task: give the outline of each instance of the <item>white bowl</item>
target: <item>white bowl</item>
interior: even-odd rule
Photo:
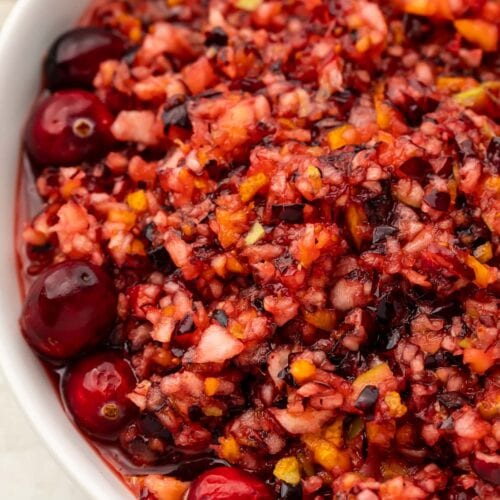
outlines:
[[[121,500],[133,498],[130,493],[116,475],[99,457],[83,437],[79,434],[64,412],[59,399],[40,363],[25,343],[19,331],[18,320],[21,304],[16,272],[14,229],[16,183],[19,160],[21,132],[27,116],[40,88],[41,62],[48,47],[58,34],[73,26],[89,3],[87,0],[18,0],[0,35],[0,166],[1,170],[0,195],[0,229],[3,239],[0,250],[0,362],[10,386],[22,407],[36,429],[56,458],[91,497],[96,499]]]

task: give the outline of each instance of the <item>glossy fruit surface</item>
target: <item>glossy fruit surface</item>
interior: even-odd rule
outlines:
[[[54,42],[49,51],[44,67],[47,86],[50,90],[54,90],[71,87],[78,87],[91,88],[93,80],[99,69],[100,63],[112,59],[120,59],[126,51],[125,41],[119,36],[109,31],[94,27],[83,27],[71,30],[63,34]]]
[[[136,409],[132,402],[127,398],[127,394],[133,391],[136,382],[135,377],[129,364],[122,356],[114,352],[110,351],[95,354],[81,360],[69,368],[64,381],[64,397],[70,411],[78,425],[85,431],[99,438],[109,440],[115,438],[117,433],[134,414]]]
[[[66,261],[49,268],[36,279],[28,292],[21,317],[21,325],[24,335],[32,346],[42,355],[55,359],[68,359],[97,344],[109,334],[116,317],[117,295],[112,282],[108,275],[100,268],[84,261]]]
[[[82,90],[66,90],[55,93],[46,98],[36,107],[28,124],[25,135],[25,143],[28,153],[36,164],[41,165],[65,166],[78,165],[85,161],[90,161],[107,152],[114,142],[110,129],[113,122],[113,117],[106,106],[93,94]]]
[[[206,472],[193,482],[190,488],[187,496],[187,500],[271,500],[273,497],[270,490],[267,485],[260,480],[246,472],[233,467],[217,467]]]

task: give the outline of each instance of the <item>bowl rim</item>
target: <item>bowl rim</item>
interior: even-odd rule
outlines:
[[[39,87],[39,78],[17,83],[5,69],[0,76],[0,104],[7,104],[7,112],[0,116],[0,159],[6,158],[8,164],[17,156],[16,167],[7,165],[0,186],[1,226],[5,237],[0,253],[0,338],[5,341],[0,349],[0,368],[5,376],[6,384],[33,428],[55,460],[71,478],[90,498],[112,500],[133,499],[132,495],[117,471],[101,457],[86,438],[81,435],[65,413],[61,403],[55,408],[53,403],[60,399],[39,360],[31,351],[20,335],[18,320],[20,309],[19,293],[20,289],[17,277],[17,263],[15,233],[16,204],[22,127],[36,96],[32,89]],[[40,55],[45,48],[34,45],[29,36],[30,29],[36,29],[36,19],[50,19],[50,8],[60,6],[59,0],[17,0],[6,19],[0,33],[0,68],[16,68],[21,60],[15,49],[20,46],[18,54],[22,54],[22,48],[29,49]],[[71,0],[57,17],[60,21],[72,18],[74,22],[89,4],[89,0]],[[4,88],[14,88],[15,95],[18,88],[22,107],[21,111],[10,104]],[[58,21],[50,20],[43,38],[57,28]],[[22,369],[22,363],[33,363],[29,370]],[[19,112],[15,119],[9,119],[9,108],[12,113]],[[12,339],[13,332],[19,333],[19,339]],[[22,100],[32,93],[32,100]],[[51,387],[45,390],[47,383]],[[50,391],[54,394],[47,397]]]

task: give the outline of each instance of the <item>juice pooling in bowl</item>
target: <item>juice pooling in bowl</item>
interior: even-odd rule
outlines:
[[[68,416],[138,497],[151,500],[324,499],[340,496],[363,498],[494,498],[499,494],[498,423],[498,237],[500,142],[498,23],[500,8],[497,2],[418,2],[212,0],[208,2],[139,0],[133,2],[108,0],[92,4],[79,26],[60,35],[48,49],[44,67],[45,89],[26,124],[24,150],[29,166],[23,185],[38,194],[42,208],[27,220],[21,236],[22,277],[28,285],[20,330],[58,380]]]

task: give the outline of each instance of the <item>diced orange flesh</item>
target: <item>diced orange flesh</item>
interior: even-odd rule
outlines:
[[[336,323],[336,316],[333,310],[324,309],[314,312],[304,311],[304,319],[310,324],[322,330],[331,331],[334,327]]]
[[[459,32],[458,33],[469,41],[478,45],[485,51],[489,52],[493,52],[497,49],[498,39],[498,30],[497,26],[481,19],[459,19],[454,22],[455,29]]]
[[[494,364],[495,360],[493,356],[489,353],[482,351],[484,350],[473,348],[464,348],[463,359],[464,363],[468,364],[472,371],[478,374],[483,374]]]
[[[159,500],[181,500],[189,487],[189,483],[179,481],[172,477],[156,475],[147,475],[144,480],[144,486]]]
[[[481,262],[471,255],[468,255],[466,259],[466,264],[474,271],[475,277],[475,283],[482,287],[487,287],[490,283],[494,282],[495,278],[492,268],[491,268],[485,264],[482,264]]]
[[[290,372],[294,378],[299,384],[304,382],[310,379],[314,376],[316,372],[316,368],[314,364],[307,360],[300,359],[291,363]]]
[[[219,439],[220,447],[220,453],[221,457],[225,459],[231,463],[237,462],[241,455],[240,448],[238,443],[234,437],[230,436],[226,438],[223,437]]]
[[[215,395],[220,384],[219,380],[217,378],[211,377],[207,377],[204,382],[205,395],[209,396],[213,396]]]
[[[350,458],[347,452],[340,450],[334,445],[328,441],[316,435],[309,434],[305,434],[302,439],[306,445],[312,452],[314,457],[314,461],[323,467],[328,470],[346,471],[350,469]]]
[[[328,132],[327,139],[330,149],[335,150],[347,145],[354,144],[358,144],[360,140],[359,134],[355,128],[351,125],[347,124],[336,128]]]
[[[361,205],[356,205],[352,204],[347,207],[346,212],[346,222],[352,237],[357,248],[360,249],[365,233],[363,225],[367,222],[367,217],[365,211]]]
[[[442,76],[439,76],[436,81],[436,85],[437,89],[452,92],[459,92],[467,90],[478,86],[480,84],[474,78],[468,77]]]
[[[301,479],[300,468],[299,462],[296,457],[284,457],[277,462],[273,472],[274,476],[283,481],[294,486],[299,484]]]
[[[269,181],[268,177],[264,173],[261,172],[249,177],[242,182],[239,189],[242,201],[247,202],[251,200],[259,191],[262,188],[268,185]]]
[[[110,222],[123,223],[128,231],[135,225],[136,219],[136,215],[132,212],[127,210],[113,209],[108,212],[108,221]]]

